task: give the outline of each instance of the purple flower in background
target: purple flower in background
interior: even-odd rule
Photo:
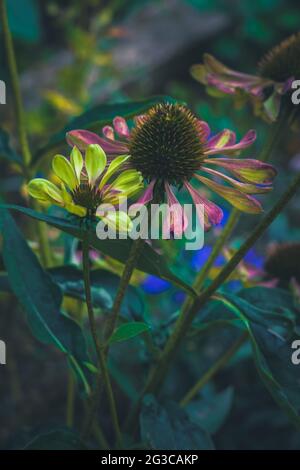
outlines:
[[[217,96],[221,96],[230,95],[234,97],[238,105],[243,105],[249,98],[253,105],[255,113],[270,121],[274,121],[278,116],[280,109],[282,96],[291,91],[292,82],[300,76],[300,32],[287,38],[268,52],[261,60],[258,65],[258,71],[257,75],[252,75],[239,72],[229,68],[209,54],[204,54],[202,64],[194,65],[191,70],[193,77],[198,81],[206,85],[208,93]]]

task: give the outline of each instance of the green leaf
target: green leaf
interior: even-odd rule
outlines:
[[[7,271],[10,287],[23,307],[30,327],[35,337],[40,341],[46,344],[52,344],[67,356],[71,365],[85,387],[85,391],[89,392],[89,386],[85,377],[83,363],[89,360],[86,349],[85,340],[80,326],[70,318],[60,312],[62,293],[60,289],[52,280],[49,274],[43,270],[34,254],[23,237],[13,219],[7,211],[0,209],[0,228],[3,238],[3,260]]]
[[[150,326],[142,322],[129,322],[127,323],[122,325],[117,328],[114,332],[109,339],[109,343],[112,344],[112,343],[125,341],[143,333],[150,330]]]
[[[293,341],[300,339],[297,328],[299,332],[299,313],[295,309],[292,296],[279,289],[270,289],[262,287],[257,287],[252,289],[244,289],[236,295],[226,293],[219,297],[219,300],[242,320],[249,331],[255,363],[262,380],[276,401],[287,413],[297,426],[300,426],[300,368],[292,363],[291,359],[293,351],[291,347]],[[276,309],[280,309],[281,313],[276,313]],[[272,311],[267,310],[268,306]],[[287,309],[288,305],[292,309]]]
[[[0,129],[0,157],[4,158],[9,161],[16,164],[20,165],[22,164],[22,160],[20,156],[10,147],[9,140],[9,136],[7,132],[2,129]]]
[[[186,406],[186,410],[191,420],[198,424],[210,434],[214,434],[222,427],[230,412],[233,402],[233,390],[231,386],[224,390],[224,391],[200,398],[193,401]]]
[[[61,428],[49,431],[39,435],[32,439],[24,448],[24,450],[83,450],[88,448],[82,441],[79,436],[75,432],[68,429]]]
[[[91,286],[93,305],[103,309],[108,309],[112,308],[114,298],[118,288],[120,280],[118,276],[104,269],[96,269],[91,271]],[[55,282],[58,283],[64,294],[77,299],[85,300],[84,285],[82,271],[76,267],[71,265],[53,268],[48,271]],[[128,319],[141,318],[143,317],[144,306],[142,298],[135,287],[129,285],[122,303],[120,314]],[[1,275],[0,277],[0,290],[1,288]]]
[[[132,245],[132,239],[101,240],[97,237],[95,228],[88,231],[77,222],[72,222],[64,218],[55,217],[37,212],[31,209],[15,205],[5,205],[4,208],[15,210],[35,219],[45,222],[52,226],[61,230],[81,240],[87,236],[91,246],[97,250],[125,264]],[[145,242],[137,263],[137,269],[150,274],[160,277],[169,281],[176,285],[180,289],[184,290],[193,296],[197,295],[193,288],[177,277],[169,269],[166,260],[154,250]]]
[[[197,424],[191,421],[187,413],[177,405],[175,403],[171,403],[164,407],[157,403],[152,395],[147,395],[144,400],[141,412],[140,418],[141,438],[149,445],[151,449],[160,450],[212,450],[214,447],[209,434]]]
[[[156,104],[164,102],[174,102],[175,100],[169,96],[159,95],[144,100],[132,102],[126,102],[111,104],[100,104],[86,111],[79,116],[71,120],[65,128],[54,135],[44,147],[38,150],[33,159],[33,164],[36,164],[40,158],[51,150],[59,148],[65,141],[66,133],[71,130],[82,129],[86,129],[93,130],[100,134],[103,126],[112,122],[114,117],[119,116],[129,119],[137,115],[145,113],[148,109]]]

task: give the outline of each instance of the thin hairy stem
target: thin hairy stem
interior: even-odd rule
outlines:
[[[75,380],[72,374],[72,371],[69,370],[68,375],[67,393],[66,410],[66,425],[71,428],[73,426],[74,416],[74,410],[75,390]]]
[[[98,366],[101,374],[108,400],[112,422],[115,434],[117,446],[122,449],[122,437],[120,429],[115,400],[110,379],[105,357],[104,347],[100,342],[97,332],[96,322],[93,309],[91,291],[90,275],[89,252],[89,243],[88,239],[84,239],[82,248],[83,264],[83,272],[85,291],[87,309],[90,327],[93,340],[97,357]],[[98,400],[97,395],[94,399]]]
[[[123,300],[132,275],[141,252],[143,246],[144,240],[141,238],[136,239],[138,240],[133,241],[131,249],[121,277],[117,292],[109,319],[108,318],[105,334],[105,338],[108,339],[113,332],[116,326],[118,319],[119,313],[121,306]]]

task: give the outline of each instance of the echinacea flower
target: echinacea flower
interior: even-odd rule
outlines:
[[[203,64],[194,65],[191,70],[193,77],[197,80],[206,85],[208,93],[218,96],[231,95],[235,97],[237,102],[243,103],[249,97],[257,114],[270,121],[274,121],[278,117],[282,97],[291,91],[292,82],[296,79],[300,77],[300,31],[283,41],[265,54],[258,64],[256,76],[239,72],[229,68],[209,54],[204,54],[203,60]],[[289,98],[288,103],[292,103]]]
[[[98,214],[97,210],[99,206],[106,207],[117,206],[126,198],[130,197],[142,188],[142,179],[140,174],[131,168],[121,172],[121,168],[128,156],[118,156],[107,166],[107,158],[103,149],[97,144],[87,145],[84,157],[77,147],[73,147],[69,160],[62,155],[55,155],[52,162],[52,167],[55,174],[61,181],[60,187],[48,180],[41,178],[35,178],[28,183],[28,191],[31,196],[41,201],[63,207],[70,213],[82,218],[87,217],[92,218]],[[129,228],[131,221],[125,212],[108,210],[103,218],[108,223],[125,230]]]
[[[179,104],[158,104],[150,109],[147,113],[135,118],[135,126],[130,130],[125,120],[117,116],[113,121],[114,128],[107,126],[103,129],[104,138],[86,130],[73,130],[66,135],[70,145],[75,145],[84,150],[91,142],[100,144],[111,158],[122,153],[131,156],[126,162],[127,167],[139,171],[148,183],[148,187],[138,202],[144,205],[154,199],[154,189],[167,198],[168,205],[177,207],[173,222],[183,218],[179,203],[171,187],[187,189],[195,205],[204,205],[204,228],[209,229],[212,225],[219,224],[223,216],[223,211],[190,183],[193,178],[219,195],[241,211],[256,214],[262,212],[262,206],[252,195],[270,191],[272,182],[276,172],[273,166],[254,159],[216,158],[216,154],[233,156],[252,144],[256,138],[255,130],[250,130],[238,143],[234,132],[227,129],[213,136],[207,123],[196,118],[189,109]],[[220,168],[228,172],[231,176],[225,174],[218,169]]]

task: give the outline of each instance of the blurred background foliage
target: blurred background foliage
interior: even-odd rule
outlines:
[[[209,52],[234,69],[253,73],[260,58],[269,48],[298,29],[300,22],[299,2],[295,0],[133,0],[85,0],[8,0],[10,26],[14,37],[31,145],[35,150],[43,146],[53,134],[62,130],[69,121],[96,104],[137,100],[153,94],[165,94],[184,101],[216,131],[227,127],[236,131],[239,137],[250,128],[257,129],[258,139],[252,151],[256,157],[269,132],[268,125],[257,120],[248,108],[234,109],[230,99],[218,100],[205,94],[205,89],[190,76],[190,66],[201,61],[204,52]],[[300,448],[300,436],[281,409],[277,407],[259,379],[252,360],[249,344],[247,342],[217,378],[202,389],[197,410],[189,410],[198,416],[202,425],[213,434],[216,447],[229,449]],[[41,430],[40,422],[60,423],[65,397],[65,368],[57,359],[58,354],[33,340],[14,302],[10,298],[12,317],[0,319],[1,329],[7,329],[12,350],[9,365],[3,372],[5,386],[1,393],[1,414],[0,447],[15,446],[27,441],[34,430]],[[173,369],[165,391],[179,400],[193,383],[232,342],[235,332],[228,327],[192,333],[182,348],[177,367]],[[132,308],[142,302],[143,307],[142,319],[148,321],[156,331],[157,346],[164,342],[169,324],[183,302],[184,294],[166,281],[136,273],[134,281],[139,296],[129,301],[130,308],[124,313],[140,320],[140,308]],[[230,280],[231,290],[252,285],[246,266],[264,270],[266,256],[276,243],[300,241],[299,198],[293,200],[286,211],[280,215],[245,261],[245,269]],[[151,360],[139,338],[116,347],[111,360],[111,370],[118,387],[118,399],[122,401],[124,396],[134,397],[141,385],[134,380]],[[206,236],[205,249],[196,253],[183,251],[183,241],[163,242],[160,246],[177,275],[190,284],[206,259],[222,227],[218,227]],[[278,194],[284,189],[294,167],[300,147],[299,135],[288,133],[283,144],[275,152],[275,163],[281,173],[275,187]],[[20,202],[19,190],[22,185],[22,174],[16,176],[13,165],[3,161],[0,177],[1,194],[7,201]],[[250,216],[242,217],[227,252],[237,249],[254,222]],[[0,109],[1,126],[10,133],[12,142],[16,145],[13,111],[10,105]],[[58,251],[66,247],[72,261],[76,255],[72,240],[61,240],[54,229],[48,235]],[[8,105],[11,99],[5,59],[1,55],[0,64],[1,77],[8,85]],[[213,268],[212,277],[218,272],[227,257],[225,252]],[[95,255],[95,267],[107,267],[104,259]],[[50,161],[46,159],[38,171],[44,173]],[[119,265],[110,263],[110,271],[120,272]],[[265,199],[267,208],[274,199],[272,195]],[[65,308],[71,310],[72,306],[67,300]],[[227,217],[229,207],[222,204]],[[8,299],[1,297],[2,307]],[[82,411],[78,402],[78,416]]]

